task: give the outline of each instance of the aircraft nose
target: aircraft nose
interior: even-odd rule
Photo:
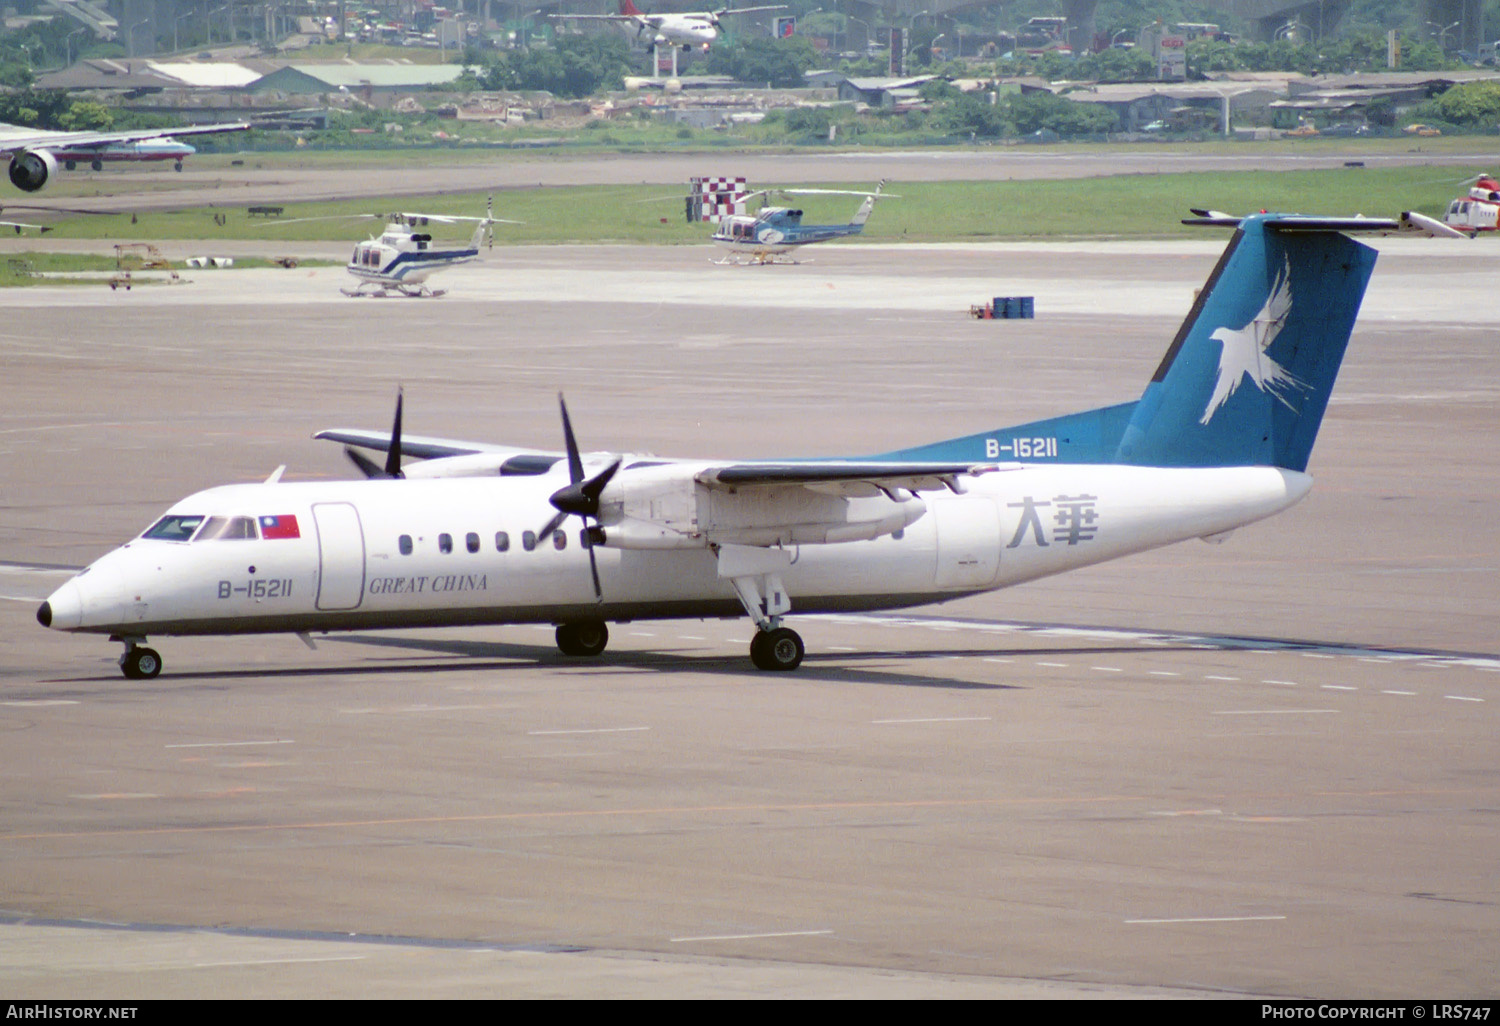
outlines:
[[[60,630],[68,630],[78,627],[82,622],[83,603],[79,588],[75,581],[70,580],[47,598],[38,610],[37,617],[42,626]]]

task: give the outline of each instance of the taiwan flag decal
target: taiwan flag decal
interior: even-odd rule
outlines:
[[[263,539],[268,540],[301,538],[296,515],[280,515],[278,516],[260,516],[259,521]]]

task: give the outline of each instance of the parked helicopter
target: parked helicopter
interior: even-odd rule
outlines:
[[[1466,182],[1470,187],[1467,195],[1452,200],[1443,216],[1444,223],[1468,234],[1472,237],[1481,231],[1494,231],[1500,228],[1500,182],[1495,175],[1481,175]]]
[[[477,260],[481,245],[493,246],[493,225],[497,223],[517,224],[522,223],[493,217],[492,197],[483,217],[402,212],[291,219],[274,223],[284,225],[302,222],[359,218],[384,220],[386,224],[381,234],[357,244],[345,269],[360,281],[355,287],[340,289],[345,295],[353,297],[387,297],[392,295],[416,298],[442,296],[447,290],[428,288],[425,280],[436,272]],[[467,245],[437,243],[427,228],[434,224],[450,224],[471,221],[477,225]]]
[[[770,189],[747,194],[746,200],[775,193],[788,196],[818,194],[863,196],[864,200],[849,223],[840,225],[802,225],[803,211],[799,209],[765,206],[755,215],[731,215],[722,220],[711,241],[730,250],[730,255],[718,263],[753,263],[761,265],[776,262],[777,256],[802,246],[861,234],[878,198],[901,198],[881,192],[885,183],[883,179],[872,192],[820,189]]]

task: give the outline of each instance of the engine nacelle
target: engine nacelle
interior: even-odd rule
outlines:
[[[19,153],[12,158],[9,168],[10,181],[18,188],[27,192],[36,192],[43,188],[58,167],[58,162],[51,152],[44,150],[30,150]]]

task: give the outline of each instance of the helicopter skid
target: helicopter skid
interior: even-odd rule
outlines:
[[[726,265],[739,266],[763,266],[772,264],[783,265],[796,265],[802,262],[797,259],[776,254],[767,254],[747,257],[739,254],[732,254],[716,261],[711,258],[712,263],[722,266]]]
[[[373,285],[366,283],[352,288],[340,288],[343,294],[350,297],[357,298],[434,298],[447,294],[445,289],[431,289],[424,285],[403,286],[399,285],[395,286]]]

